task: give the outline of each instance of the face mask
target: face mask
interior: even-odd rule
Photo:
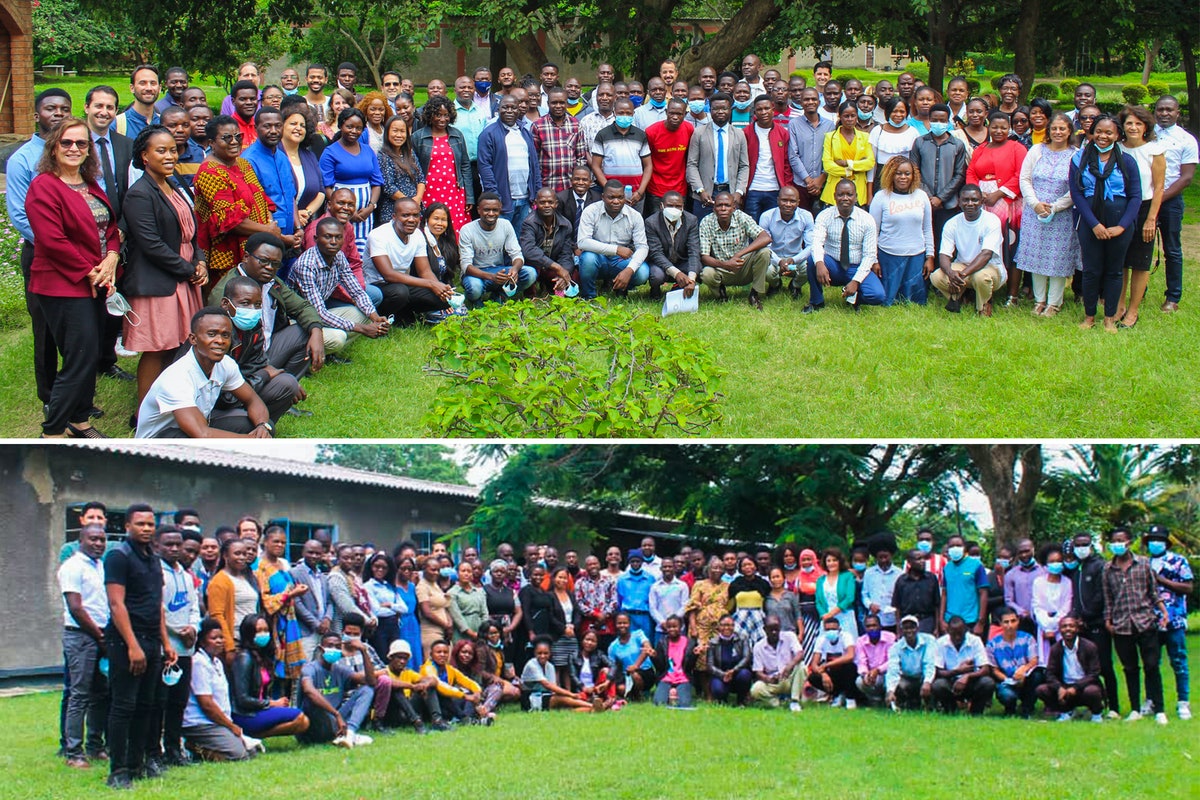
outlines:
[[[343,658],[343,653],[339,650],[333,649],[335,650],[324,650],[322,656],[325,662],[330,665],[334,665]]]
[[[833,629],[827,630],[825,632],[826,639],[831,643],[835,643],[839,641],[840,635],[840,631],[837,629]]]
[[[1167,543],[1165,542],[1156,540],[1148,543],[1147,548],[1149,553],[1153,556],[1161,556],[1167,551]]]
[[[854,571],[859,572],[864,572],[867,567],[867,563],[857,562],[852,562],[852,567]]]
[[[635,568],[630,567],[628,571],[633,575],[641,575],[643,571],[641,567]]]
[[[164,668],[162,675],[162,680],[165,685],[170,686],[176,685],[180,680],[183,674],[182,669],[177,665],[172,665]]]
[[[947,554],[951,561],[957,562],[962,560],[965,552],[963,546],[952,546],[948,548]]]
[[[1115,556],[1121,556],[1125,555],[1128,549],[1128,544],[1121,542],[1113,542],[1108,545],[1108,547],[1111,553]]]
[[[946,122],[934,122],[929,125],[931,133],[935,136],[941,136],[950,133],[952,127],[950,123]]]
[[[491,81],[475,81],[474,86],[477,94],[484,95],[490,90],[491,85]]]
[[[737,101],[733,101],[733,106],[736,110],[743,111],[749,108],[752,102],[751,100],[741,101]]]
[[[997,559],[995,563],[998,568],[1007,569],[1011,566],[1011,562],[1009,559]]]
[[[234,326],[243,331],[248,331],[253,329],[260,324],[262,315],[262,309],[239,307],[234,310],[235,312],[232,318]]]
[[[616,115],[615,121],[618,128],[627,129],[631,127],[633,122],[633,117],[630,115]]]
[[[691,114],[698,115],[704,112],[705,108],[705,102],[702,100],[692,100],[687,103]]]
[[[801,571],[805,573],[811,573],[815,570],[815,566],[811,565],[801,567]]]
[[[1073,551],[1077,559],[1081,561],[1089,557],[1091,553],[1091,546],[1089,545],[1074,547]]]
[[[802,104],[793,101],[789,101],[789,107],[798,111],[803,111],[803,107]]]
[[[1116,143],[1108,145],[1107,147],[1101,147],[1098,145],[1094,145],[1097,151],[1102,154],[1105,154],[1112,150]]]
[[[1036,560],[1032,557],[1020,559],[1020,563],[1024,566],[1032,566]]]
[[[492,642],[489,639],[488,643],[489,647],[494,649],[499,650],[503,648],[503,641]]]
[[[1051,562],[1046,565],[1046,569],[1050,574],[1059,575],[1063,572],[1064,568],[1063,562]]]
[[[652,97],[647,100],[649,105],[653,108],[658,109],[662,109],[666,107],[667,102],[665,98],[661,100],[657,100]]]
[[[632,96],[629,98],[635,109],[639,107],[643,102],[644,98],[636,96]]]
[[[1072,571],[1078,568],[1078,562],[1076,561],[1069,560],[1063,562],[1065,570]]]
[[[439,570],[439,576],[445,578],[455,579],[457,577],[457,573],[455,569],[451,567],[444,567]]]
[[[932,542],[927,540],[919,540],[916,545],[916,547],[920,552],[925,553],[930,553],[932,550]]]
[[[861,121],[865,121],[870,120],[874,118],[874,113],[870,111],[865,111],[861,109],[857,110],[858,119]]]
[[[263,648],[269,644],[271,640],[270,633],[257,633],[254,638],[254,645],[259,648]]]
[[[867,634],[869,641],[873,643],[877,643],[881,640],[882,630],[868,630]]]
[[[664,219],[673,224],[678,223],[682,217],[682,209],[670,207],[664,207],[662,211]]]
[[[357,642],[361,641],[361,636],[345,635],[342,638],[343,643],[350,643]]]
[[[114,291],[113,294],[106,299],[106,310],[109,315],[116,317],[123,317],[129,314],[129,320],[132,326],[136,326],[140,325],[140,319],[136,312],[133,312],[126,298],[119,292]]]
[[[564,292],[564,296],[571,298],[578,296],[579,292],[579,285],[573,282],[572,281]]]

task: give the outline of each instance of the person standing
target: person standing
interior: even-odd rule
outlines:
[[[651,175],[647,190],[645,209],[648,217],[660,209],[668,192],[676,192],[684,196],[687,192],[686,170],[687,164],[687,152],[694,127],[685,120],[688,105],[682,100],[673,99],[665,102],[664,118],[644,128],[650,149]]]
[[[1080,267],[1079,240],[1075,234],[1073,215],[1068,213],[1073,204],[1069,185],[1070,164],[1075,151],[1070,145],[1071,123],[1064,114],[1053,114],[1048,124],[1046,141],[1031,148],[1023,162],[1020,175],[1021,194],[1025,207],[1022,218],[1031,221],[1024,227],[1020,258],[1023,271],[1031,273],[1035,306],[1033,312],[1035,316],[1053,317],[1061,310],[1066,284]]]
[[[1036,631],[1036,623],[1033,617],[1032,606],[1033,585],[1035,580],[1046,573],[1035,557],[1033,541],[1026,538],[1018,542],[1016,546],[1017,564],[1005,573],[1004,584],[1004,603],[1018,614],[1020,630],[1031,634]]]
[[[161,720],[161,746],[153,725],[151,731],[151,756],[161,756],[164,766],[188,766],[190,762],[184,753],[182,742],[182,723],[189,696],[192,663],[201,617],[196,578],[182,565],[183,541],[182,531],[174,526],[163,526],[156,529],[154,543],[156,552],[160,559],[163,576],[163,613],[169,639],[178,656],[177,662],[180,672],[176,683],[159,686],[160,703],[163,709]]]
[[[303,545],[301,562],[289,570],[297,586],[307,586],[308,590],[296,596],[294,606],[301,635],[301,647],[305,661],[311,659],[323,635],[329,631],[332,620],[332,606],[329,595],[328,577],[320,568],[325,549],[319,540],[310,539]]]
[[[749,167],[747,188],[745,200],[745,211],[753,220],[758,221],[766,211],[776,207],[778,193],[784,187],[792,185],[793,175],[788,156],[788,130],[786,124],[776,121],[773,112],[773,106],[769,98],[761,95],[753,104],[754,123],[743,129],[747,144],[747,156]]]
[[[1160,631],[1160,641],[1166,649],[1169,662],[1175,677],[1177,696],[1177,714],[1182,721],[1191,719],[1189,696],[1189,675],[1186,637],[1187,623],[1187,597],[1194,589],[1193,572],[1186,558],[1170,550],[1170,534],[1164,525],[1153,525],[1142,537],[1150,558],[1150,566],[1154,574],[1159,596],[1166,607],[1168,616],[1166,630]]]
[[[105,557],[104,570],[110,618],[105,630],[105,649],[108,655],[111,698],[108,726],[110,773],[106,783],[113,789],[131,789],[133,779],[161,777],[167,768],[157,759],[146,759],[147,751],[153,747],[150,736],[158,727],[150,725],[153,716],[162,711],[155,708],[155,701],[164,666],[175,665],[177,655],[169,638],[162,606],[163,578],[161,563],[152,550],[155,528],[155,513],[149,505],[135,503],[126,510],[126,540]]]
[[[108,708],[107,679],[99,665],[105,654],[103,629],[107,626],[110,616],[104,580],[105,529],[103,524],[85,524],[79,535],[79,549],[59,567],[57,576],[64,607],[62,640],[66,671],[70,681],[64,729],[64,747],[67,766],[78,769],[90,768],[89,758],[100,760],[104,753],[104,731]],[[84,734],[85,719],[87,724],[86,757]]]
[[[1072,584],[1072,615],[1078,624],[1078,635],[1090,641],[1096,646],[1100,663],[1099,674],[1103,681],[1103,695],[1106,699],[1111,717],[1119,717],[1120,707],[1117,682],[1112,660],[1112,638],[1106,624],[1106,598],[1103,586],[1103,576],[1106,562],[1093,545],[1092,534],[1080,531],[1072,538],[1071,553],[1079,566],[1070,572]],[[1058,630],[1065,640],[1066,634],[1061,619]]]
[[[548,93],[548,113],[532,125],[531,134],[541,174],[541,185],[549,187],[556,193],[570,188],[572,169],[586,163],[588,155],[585,149],[579,120],[567,112],[567,95],[564,90],[555,88]]]
[[[732,110],[732,97],[718,91],[709,99],[709,114],[711,121],[706,124],[697,125],[689,144],[685,177],[692,192],[692,212],[700,221],[714,210],[716,195],[721,192],[731,192],[734,207],[740,206],[748,184],[749,170],[747,138],[730,125]]]
[[[804,113],[792,117],[788,124],[788,155],[795,182],[800,191],[800,207],[810,211],[819,212],[820,197],[827,179],[822,164],[824,138],[835,130],[836,124],[819,115],[820,95],[817,89],[810,87],[802,90],[799,101]]]
[[[501,215],[518,231],[525,218],[530,212],[533,199],[542,185],[542,172],[539,164],[535,140],[531,133],[518,123],[518,104],[515,98],[506,95],[498,104],[496,123],[486,126],[478,136],[477,172],[483,192],[497,194],[501,199]]]
[[[132,70],[130,90],[134,98],[129,107],[115,118],[112,124],[113,132],[132,138],[148,125],[159,123],[159,112],[155,106],[158,99],[160,84],[159,72],[156,67],[148,64],[141,64]]]
[[[1154,714],[1156,722],[1161,725],[1167,724],[1159,662],[1161,651],[1158,632],[1166,628],[1168,621],[1167,608],[1158,593],[1158,585],[1148,560],[1134,556],[1130,550],[1131,535],[1126,529],[1116,529],[1110,536],[1109,549],[1114,557],[1103,571],[1103,590],[1105,602],[1105,625],[1113,639],[1113,644],[1123,669],[1131,710],[1126,722],[1141,719],[1139,655],[1144,672],[1148,711]]]
[[[1178,100],[1169,94],[1157,99],[1154,109],[1156,123],[1155,132],[1157,139],[1165,144],[1166,170],[1164,176],[1164,187],[1158,221],[1163,241],[1166,282],[1165,300],[1162,306],[1162,312],[1171,313],[1177,310],[1182,291],[1182,253],[1181,236],[1184,207],[1183,192],[1192,182],[1199,161],[1196,137],[1179,125],[1180,107]]]

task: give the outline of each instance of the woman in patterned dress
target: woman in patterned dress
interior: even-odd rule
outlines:
[[[753,558],[746,556],[739,561],[739,576],[729,583],[727,593],[733,604],[733,615],[736,633],[746,637],[751,647],[764,637],[763,626],[764,613],[763,608],[765,598],[770,594],[771,588],[767,580],[757,574],[757,566]]]
[[[299,677],[300,671],[306,659],[303,647],[303,635],[300,629],[292,600],[308,591],[307,585],[298,583],[290,573],[290,567],[284,556],[287,546],[287,534],[282,528],[272,527],[266,537],[263,555],[259,558],[256,576],[260,588],[263,611],[271,627],[272,637],[276,643],[275,676],[279,680],[296,681]],[[290,696],[294,692],[288,691],[282,696]]]
[[[379,154],[380,166],[383,182],[376,224],[380,225],[392,221],[395,202],[405,197],[414,199],[421,207],[426,188],[424,171],[413,155],[409,124],[402,116],[394,115],[387,122],[383,130],[383,143]]]
[[[687,620],[687,629],[691,638],[698,642],[706,642],[717,635],[717,626],[721,618],[727,615],[730,606],[729,593],[729,584],[722,579],[724,569],[721,559],[714,557],[709,560],[706,571],[706,578],[695,583],[688,601],[683,610]],[[701,672],[707,671],[707,654],[702,651],[697,653],[696,671]]]
[[[1075,150],[1070,144],[1072,124],[1065,114],[1054,114],[1048,126],[1047,142],[1033,145],[1022,165],[1020,179],[1021,193],[1026,210],[1022,217],[1030,221],[1025,227],[1019,260],[1020,268],[1032,274],[1035,316],[1053,317],[1061,310],[1066,284],[1081,266],[1079,243],[1074,231],[1073,215],[1069,211],[1073,204],[1069,189],[1070,162]]]

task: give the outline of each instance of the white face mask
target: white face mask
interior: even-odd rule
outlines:
[[[131,325],[136,326],[140,325],[140,319],[136,313],[132,309],[126,298],[119,292],[115,291],[106,300],[106,307],[107,313],[115,317],[123,317],[128,314]]]
[[[682,217],[682,209],[670,207],[664,207],[662,211],[664,219],[665,219],[672,224],[678,223]]]

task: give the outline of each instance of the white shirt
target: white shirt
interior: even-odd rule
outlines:
[[[973,661],[974,668],[978,669],[989,663],[986,648],[981,638],[967,631],[961,648],[956,648],[952,642],[949,634],[945,634],[937,640],[934,654],[934,667],[949,670],[955,670],[961,664],[969,660]]]
[[[1001,256],[1002,242],[1001,225],[999,217],[983,209],[974,223],[967,220],[964,214],[957,214],[947,221],[943,229],[940,253],[951,257],[952,262],[967,264],[976,258],[983,249],[991,250],[991,256],[987,264],[999,270],[1001,284],[1007,280],[1007,272]]]
[[[1180,177],[1182,164],[1197,164],[1200,160],[1197,141],[1193,135],[1178,124],[1165,129],[1156,125],[1155,132],[1157,140],[1163,142],[1166,146],[1165,154],[1166,168],[1164,179],[1164,189],[1169,189]]]
[[[521,129],[517,126],[506,128],[505,143],[507,154],[507,162],[506,166],[509,178],[509,189],[511,197],[515,200],[528,199],[529,167],[529,152],[528,145],[522,134]]]
[[[854,646],[856,640],[847,630],[838,630],[839,635],[836,641],[831,642],[826,634],[827,630],[823,628],[818,635],[814,652],[822,656],[818,663],[825,663],[844,654],[848,648]]]
[[[374,229],[368,234],[367,241],[368,258],[364,259],[363,266],[364,277],[368,284],[372,284],[386,281],[375,267],[373,260],[375,256],[387,256],[394,271],[405,274],[411,273],[413,258],[426,256],[426,242],[420,231],[416,231],[408,237],[408,243],[401,241],[393,223],[389,222]]]
[[[204,375],[193,350],[166,369],[154,382],[139,408],[136,438],[153,438],[169,427],[178,427],[173,414],[175,410],[196,407],[207,420],[211,414],[222,391],[234,391],[245,383],[236,361],[227,354],[214,365],[211,376]]]
[[[1145,142],[1142,146],[1135,148],[1129,148],[1122,143],[1118,144],[1120,151],[1129,155],[1137,163],[1141,186],[1142,202],[1149,202],[1153,195],[1152,176],[1151,172],[1153,159],[1158,155],[1165,154],[1167,147],[1166,143],[1157,139],[1150,142]],[[1167,183],[1164,177],[1164,190]]]
[[[640,214],[630,206],[624,205],[616,218],[610,217],[603,202],[598,202],[586,207],[581,216],[576,245],[583,251],[595,252],[607,256],[616,256],[618,246],[630,247],[634,252],[628,266],[635,271],[645,261],[648,251],[644,222]]]
[[[1063,642],[1063,652],[1062,659],[1063,679],[1065,683],[1072,684],[1076,683],[1083,679],[1085,674],[1078,656],[1079,639],[1076,639],[1076,644],[1074,648],[1070,648]]]
[[[763,128],[755,122],[748,127],[752,128],[758,139],[758,152],[755,167],[753,180],[748,188],[749,191],[776,191],[780,189],[774,166],[769,138],[772,128]]]
[[[771,676],[779,674],[804,650],[796,634],[790,631],[781,631],[776,647],[772,647],[765,636],[753,647],[753,669],[757,672],[764,672]]]
[[[109,609],[104,579],[104,569],[102,559],[93,560],[81,551],[77,551],[58,568],[57,577],[61,593],[76,593],[80,595],[83,609],[95,624],[102,629],[109,623]],[[79,624],[71,614],[64,596],[63,601],[63,623],[65,627],[79,628]]]
[[[231,708],[229,698],[229,686],[221,660],[211,657],[203,651],[197,651],[192,663],[191,682],[191,690],[183,718],[183,727],[209,725],[216,724],[201,708],[197,700],[197,695],[210,695],[227,717],[231,716]]]

